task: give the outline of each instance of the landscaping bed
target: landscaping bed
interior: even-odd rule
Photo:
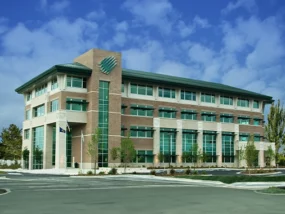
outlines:
[[[192,179],[201,180],[218,181],[229,184],[237,182],[285,182],[285,176],[280,176],[272,177],[264,176],[260,177],[254,176],[197,176],[199,175],[194,176],[188,175],[189,176],[186,175],[182,176],[176,176],[174,177],[181,178]]]
[[[261,174],[274,173],[279,171],[272,169],[271,170],[265,169],[258,169],[256,170],[251,170],[241,171],[241,174],[247,174],[245,175],[256,174]]]
[[[260,190],[255,191],[257,192],[271,194],[277,194],[275,195],[281,194],[285,194],[285,187],[271,187],[266,189]]]
[[[2,171],[0,171],[0,174],[6,174],[6,172]]]

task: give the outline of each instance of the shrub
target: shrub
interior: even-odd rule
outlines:
[[[202,172],[203,175],[207,175],[207,172],[206,171],[202,171]]]
[[[198,171],[194,170],[193,173],[193,175],[198,175]]]
[[[175,174],[175,170],[173,168],[170,170],[170,174],[173,175]]]
[[[93,172],[92,171],[88,171],[87,174],[88,175],[93,175]]]
[[[186,171],[185,169],[185,174],[188,175],[192,172],[190,171],[192,170],[188,169]]]
[[[105,175],[105,172],[104,171],[100,171],[99,174],[100,175]]]
[[[285,156],[282,156],[278,157],[278,165],[281,166],[285,166]]]
[[[108,173],[108,174],[115,175],[117,174],[117,169],[116,168],[112,168]]]
[[[137,172],[135,171],[131,174],[137,174]]]
[[[151,170],[150,173],[152,175],[156,175],[156,171],[155,170]]]

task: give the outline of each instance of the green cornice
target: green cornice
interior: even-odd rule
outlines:
[[[92,75],[92,69],[89,68],[79,63],[69,63],[67,64],[62,64],[56,65],[47,70],[39,75],[35,77],[21,86],[16,89],[15,91],[18,93],[22,93],[27,89],[36,84],[57,73],[63,73],[73,75],[78,75],[87,77]]]

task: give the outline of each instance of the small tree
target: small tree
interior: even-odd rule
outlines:
[[[254,143],[254,137],[252,134],[249,139],[245,148],[245,158],[248,168],[248,169],[253,168],[254,164],[255,166],[256,161],[258,158],[258,151],[257,151],[255,146]],[[249,173],[250,175],[250,171],[249,169]]]
[[[112,160],[114,161],[118,159],[119,159],[120,155],[119,156],[120,148],[114,147],[110,150],[110,155]]]
[[[268,162],[269,166],[270,169],[271,167],[271,163],[274,159],[275,161],[275,153],[271,146],[269,146],[266,152],[266,158]]]
[[[25,147],[22,153],[24,164],[24,168],[29,168],[29,157],[30,151],[26,148],[28,147]]]
[[[96,128],[93,134],[92,135],[91,141],[88,142],[88,146],[87,151],[88,154],[94,162],[94,174],[96,175],[97,162],[98,158],[98,146],[101,139],[102,133],[100,128]]]
[[[241,146],[238,151],[238,167],[241,167],[241,161],[244,160],[245,156],[245,151],[243,146]]]
[[[161,164],[164,160],[164,154],[163,153],[159,153],[158,156],[159,161]]]
[[[132,140],[131,141],[129,134],[128,137],[122,139],[120,147],[116,147],[111,149],[111,154],[112,158],[116,159],[120,158],[121,162],[122,161],[124,168],[124,172],[126,172],[126,170],[127,164],[134,160],[135,156],[136,156],[136,152],[134,148],[134,144]]]

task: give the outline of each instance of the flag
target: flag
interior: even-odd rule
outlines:
[[[63,128],[59,127],[59,132],[65,133],[66,132]]]
[[[67,127],[69,132],[70,132],[70,128],[67,120],[66,121],[66,127]]]
[[[81,133],[81,142],[84,143],[84,136],[82,130]]]

